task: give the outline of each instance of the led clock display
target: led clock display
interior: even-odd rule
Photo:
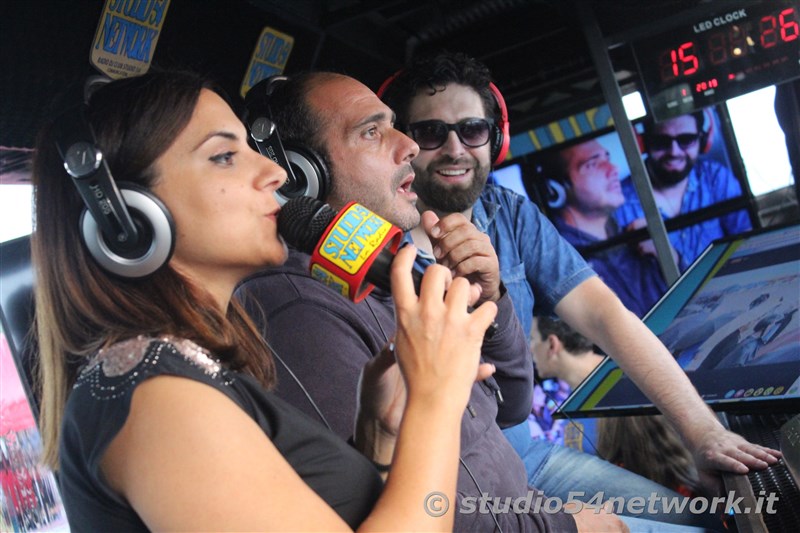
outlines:
[[[800,76],[800,5],[797,1],[772,0],[756,4],[720,3],[726,8],[724,12],[710,14],[694,22],[633,43],[633,49],[643,81],[646,96],[656,120],[662,120],[724,101],[739,95]]]

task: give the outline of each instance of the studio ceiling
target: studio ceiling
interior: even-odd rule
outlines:
[[[440,48],[466,52],[487,64],[508,105],[512,133],[522,131],[604,102],[597,75],[583,31],[580,13],[589,12],[598,25],[610,54],[618,82],[625,88],[636,84],[635,63],[627,42],[654,30],[655,24],[690,17],[694,14],[729,4],[729,0],[226,0],[172,0],[152,63],[164,66],[180,65],[211,73],[236,95],[257,37],[266,24],[296,39],[285,71],[289,73],[310,68],[341,70],[354,76],[375,88],[413,55]],[[24,173],[36,133],[46,119],[58,112],[56,95],[94,72],[88,61],[93,37],[105,0],[4,0],[0,5],[0,51],[2,74],[2,97],[0,101],[0,171],[7,183],[9,174]]]

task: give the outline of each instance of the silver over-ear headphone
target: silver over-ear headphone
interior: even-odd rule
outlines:
[[[330,176],[323,158],[310,147],[294,143],[283,143],[278,130],[272,119],[270,99],[277,85],[289,79],[284,76],[272,76],[260,81],[249,90],[245,98],[246,114],[246,124],[259,152],[284,168],[288,175],[287,181],[275,194],[281,205],[293,198],[307,196],[324,202],[330,190]]]
[[[556,210],[561,209],[566,205],[567,195],[567,188],[566,184],[554,179],[546,179],[546,200],[549,208]]]
[[[166,206],[146,189],[130,183],[116,183],[101,150],[97,144],[94,132],[87,118],[88,95],[98,84],[109,80],[102,78],[92,78],[87,81],[83,103],[64,112],[55,122],[55,143],[67,173],[80,194],[85,206],[79,221],[81,237],[92,257],[105,270],[124,278],[140,278],[151,274],[168,262],[174,248],[175,239],[174,223]]]

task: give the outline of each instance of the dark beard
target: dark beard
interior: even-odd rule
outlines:
[[[428,207],[444,213],[453,213],[462,212],[472,207],[480,195],[487,180],[488,172],[483,176],[479,175],[483,169],[476,169],[475,177],[467,189],[450,187],[433,178],[425,180],[415,179],[412,187],[424,204]]]
[[[667,170],[659,166],[650,165],[651,175],[653,178],[653,185],[657,188],[669,187],[677,184],[686,178],[693,168],[694,162],[691,158],[687,158],[687,162],[683,170],[677,171]]]

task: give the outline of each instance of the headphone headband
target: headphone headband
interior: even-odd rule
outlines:
[[[89,92],[97,87],[97,81],[107,82],[107,79],[96,77],[88,79],[84,91],[84,102],[65,111],[54,122],[54,144],[63,162],[65,171],[76,188],[84,204],[84,209],[79,221],[81,237],[90,254],[101,267],[114,274],[128,278],[141,278],[152,273],[168,262],[174,248],[174,224],[167,208],[150,192],[132,184],[117,186],[101,150],[97,144],[94,131],[87,118]]]
[[[87,104],[81,104],[63,113],[56,122],[56,146],[63,161],[65,170],[71,177],[86,206],[112,248],[125,252],[138,244],[139,232],[122,200],[121,195],[112,177],[106,161],[101,151],[96,145],[94,132],[86,118]]]
[[[490,82],[489,87],[496,100],[500,114],[500,116],[497,122],[497,126],[500,131],[500,137],[497,141],[496,147],[493,145],[493,164],[498,165],[504,161],[508,152],[510,144],[510,127],[507,107],[504,99],[501,93],[494,83]]]
[[[251,136],[259,152],[264,156],[272,160],[286,170],[288,176],[287,185],[296,181],[289,159],[286,154],[279,132],[272,118],[272,113],[269,102],[276,86],[288,80],[286,76],[271,76],[262,80],[250,89],[245,98],[247,113],[246,121]]]

